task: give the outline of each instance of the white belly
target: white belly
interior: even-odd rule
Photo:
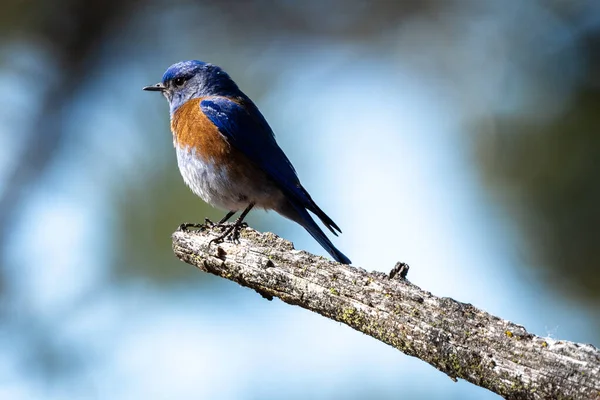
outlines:
[[[179,169],[184,181],[192,191],[206,202],[215,207],[230,211],[234,211],[246,208],[249,203],[247,197],[240,193],[238,185],[231,181],[228,175],[226,168],[216,166],[203,160],[195,155],[195,150],[190,151],[183,149],[176,145],[175,147]]]
[[[251,202],[260,208],[269,209],[277,209],[285,199],[280,189],[260,171],[253,166],[249,165],[233,174],[225,167],[217,166],[213,163],[207,162],[196,156],[195,150],[189,151],[175,144],[179,169],[184,181],[193,192],[206,202],[215,207],[230,211],[244,210]]]

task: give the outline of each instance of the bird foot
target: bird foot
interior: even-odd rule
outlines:
[[[225,228],[224,229],[223,233],[217,237],[210,240],[209,245],[213,243],[219,244],[225,240],[229,240],[235,243],[239,243],[240,231],[242,228],[246,228],[248,225],[244,222],[241,223],[233,223],[213,224],[213,227]]]
[[[181,231],[189,231],[191,227],[192,228],[201,230],[204,228],[206,228],[205,224],[195,223],[183,223],[179,225],[178,230]]]
[[[206,217],[204,225],[202,226],[212,229],[228,229],[232,226],[236,224],[235,223],[227,222],[218,222],[216,223],[207,218]],[[241,223],[244,224],[246,223]]]
[[[191,227],[191,229],[196,229],[202,231],[208,229],[223,228],[227,228],[233,224],[229,223],[216,223],[205,217],[205,223],[183,223],[179,226],[178,230],[183,231],[189,231]]]
[[[216,223],[212,221],[208,218],[205,218],[205,221],[203,225],[205,227],[213,229],[214,228],[223,228],[230,224],[228,224],[223,222],[218,222]]]

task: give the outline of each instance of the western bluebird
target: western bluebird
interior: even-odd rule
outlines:
[[[303,226],[320,245],[339,263],[350,264],[350,260],[336,248],[315,222],[308,211],[313,212],[334,235],[341,231],[334,221],[321,210],[301,184],[293,166],[276,142],[273,131],[254,103],[241,91],[233,80],[218,65],[192,60],[177,63],[169,67],[158,84],[142,88],[146,90],[161,92],[169,102],[171,126],[179,169],[185,182],[195,194],[211,205],[230,211],[218,224],[223,225],[237,211],[244,210],[236,221],[219,239],[226,237],[233,230],[235,236],[244,218],[254,206],[273,210]]]

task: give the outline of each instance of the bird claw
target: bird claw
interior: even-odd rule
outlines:
[[[216,229],[227,228],[233,224],[227,223],[216,223],[207,218],[206,217],[204,223],[183,223],[179,225],[178,230],[183,231],[188,231],[193,228],[200,230],[212,229]]]
[[[179,231],[183,231],[185,232],[190,230],[190,228],[194,228],[201,229],[205,228],[205,226],[204,224],[194,223],[183,223],[179,225],[178,229]]]
[[[221,222],[214,222],[207,218],[205,218],[205,222],[204,225],[206,228],[213,229],[220,229],[229,227],[233,223]]]
[[[217,237],[210,240],[209,246],[213,243],[219,244],[225,240],[229,240],[234,243],[239,243],[240,231],[242,228],[246,228],[248,225],[244,222],[237,224],[214,224],[213,227],[225,228],[223,233]]]
[[[203,224],[207,227],[213,228],[216,224],[208,218],[205,218],[205,223]]]
[[[238,224],[236,228],[233,231],[230,236],[232,241],[235,243],[239,243],[240,234],[241,230],[247,228],[248,226],[248,224],[244,222]]]

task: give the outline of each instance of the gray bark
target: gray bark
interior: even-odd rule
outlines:
[[[508,399],[600,399],[600,352],[592,345],[540,337],[527,332],[524,327],[489,314],[471,305],[448,298],[436,297],[397,275],[393,279],[387,275],[337,263],[293,248],[292,244],[270,233],[261,234],[249,228],[244,228],[237,244],[228,241],[218,244],[208,244],[217,233],[209,231],[176,231],[173,235],[173,249],[178,258],[202,270],[233,281],[253,289],[268,299],[276,297],[289,304],[297,305],[347,325],[394,347],[407,355],[417,357],[445,373],[454,380],[460,378],[490,390]]]

